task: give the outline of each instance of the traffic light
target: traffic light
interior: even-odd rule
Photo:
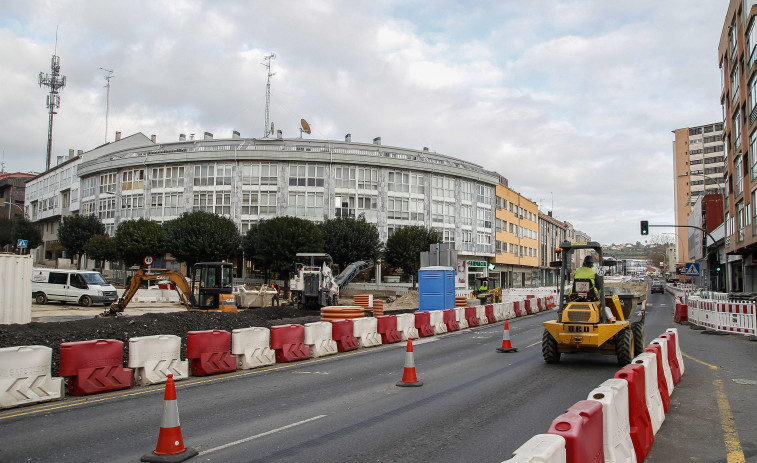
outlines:
[[[720,266],[717,266],[716,269],[717,272],[720,272],[721,269]]]
[[[641,230],[641,235],[648,235],[649,233],[649,228],[648,221],[644,220],[642,220],[640,224]]]

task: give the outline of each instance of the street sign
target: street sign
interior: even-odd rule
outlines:
[[[28,240],[19,239],[16,247],[20,249],[26,249],[28,246]]]
[[[700,264],[698,263],[686,263],[685,266],[684,275],[687,276],[699,276],[700,274]]]
[[[145,256],[143,259],[143,263],[148,267],[152,265],[154,260],[152,256]]]

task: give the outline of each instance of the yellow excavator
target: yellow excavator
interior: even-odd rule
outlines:
[[[502,303],[502,298],[501,294],[502,290],[501,286],[495,288],[496,281],[491,277],[477,277],[474,281],[474,289],[470,295],[470,299],[478,299],[483,304]]]
[[[619,364],[623,366],[629,364],[634,357],[636,349],[643,348],[644,342],[644,312],[634,313],[636,306],[635,300],[631,295],[607,295],[603,280],[602,266],[614,266],[618,262],[613,259],[603,259],[601,246],[598,242],[576,243],[564,241],[557,250],[561,260],[551,262],[550,267],[561,268],[559,282],[560,294],[556,320],[544,322],[542,349],[544,361],[548,363],[558,363],[562,353],[593,352],[608,355],[615,355]],[[600,269],[593,282],[589,279],[574,279],[569,292],[564,291],[566,276],[570,271],[571,256],[576,250],[589,249],[598,254]]]
[[[122,313],[144,281],[166,281],[173,284],[179,296],[180,300],[187,310],[194,310],[208,312],[237,312],[235,298],[232,293],[233,287],[233,264],[225,262],[203,262],[192,265],[191,281],[179,272],[165,269],[139,269],[131,278],[122,296],[99,316],[101,317],[114,316]]]

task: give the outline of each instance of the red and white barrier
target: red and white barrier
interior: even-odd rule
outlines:
[[[318,321],[304,324],[304,344],[309,345],[310,356],[314,358],[336,354],[337,352],[337,344],[332,338],[332,323],[324,321]]]
[[[689,297],[685,299],[688,321],[696,325],[708,328],[713,330],[746,335],[757,336],[757,304],[746,302],[732,302],[694,297]]]
[[[566,463],[566,455],[565,440],[562,436],[555,434],[539,434],[534,436],[527,441],[513,453],[512,458],[501,463]]]
[[[250,369],[275,363],[275,353],[270,347],[270,329],[261,327],[248,327],[250,328],[236,329],[232,330],[231,353],[237,357],[237,369]]]

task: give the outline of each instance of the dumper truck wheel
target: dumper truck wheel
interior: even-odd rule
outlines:
[[[633,333],[634,353],[636,354],[643,353],[645,345],[644,325],[643,320],[631,324],[631,329]]]
[[[561,354],[558,349],[557,342],[552,336],[546,328],[543,333],[542,342],[542,350],[544,361],[551,364],[559,363],[560,358]]]
[[[628,365],[634,357],[634,346],[633,333],[630,328],[625,328],[618,333],[616,341],[616,354],[619,366],[623,366]]]

